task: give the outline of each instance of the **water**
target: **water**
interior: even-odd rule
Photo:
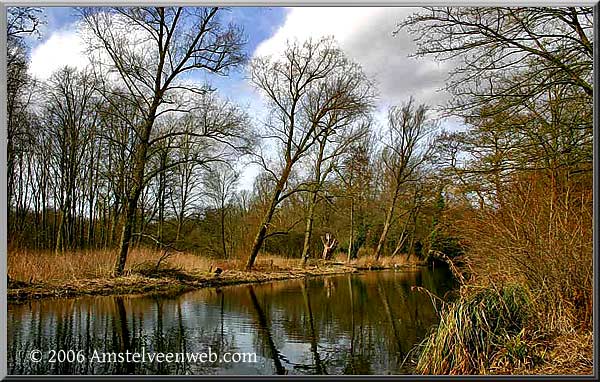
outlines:
[[[387,271],[282,281],[265,284],[235,286],[197,290],[174,297],[155,296],[135,297],[87,297],[72,299],[51,299],[8,305],[8,374],[238,374],[412,374],[414,365],[405,361],[410,350],[424,338],[438,318],[430,296],[411,287],[421,285],[441,298],[455,286],[447,269],[423,270],[397,272]],[[186,353],[210,352],[222,358],[225,353],[238,353],[239,363],[192,359]],[[135,361],[129,353],[174,353],[170,362]],[[124,362],[106,355],[122,353]],[[33,359],[42,358],[40,362],[32,362],[32,352],[37,351]]]

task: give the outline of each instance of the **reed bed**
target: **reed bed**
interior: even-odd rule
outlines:
[[[116,259],[116,250],[89,250],[69,251],[62,253],[56,253],[52,251],[10,250],[7,257],[8,275],[12,281],[29,284],[40,283],[57,283],[89,279],[101,279],[110,278]],[[169,253],[166,257],[164,252],[150,248],[133,248],[129,254],[125,270],[125,274],[135,274],[161,276],[172,276],[176,273],[197,274],[210,273],[218,267],[224,270],[243,271],[246,264],[245,259],[241,258],[224,259],[207,257],[195,254],[183,252],[177,252]],[[302,268],[301,260],[297,258],[289,258],[262,253],[255,263],[253,270],[260,272],[291,270]],[[311,260],[310,266],[320,265],[320,260]]]

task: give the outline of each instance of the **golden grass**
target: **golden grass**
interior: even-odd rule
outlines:
[[[373,255],[367,255],[351,260],[350,265],[360,268],[384,268],[405,267],[421,265],[424,265],[425,263],[413,257],[408,257],[407,255],[403,255],[392,257],[384,256],[386,257],[380,257],[377,261]],[[346,260],[345,256],[338,256],[337,259],[339,261],[344,261]]]
[[[555,338],[547,345],[548,349],[544,358],[545,362],[534,368],[522,368],[510,370],[510,373],[514,375],[524,374],[533,375],[558,375],[562,374],[573,375],[589,375],[593,374],[593,332],[589,331],[575,332],[568,334],[564,334]]]
[[[72,297],[82,295],[109,295],[170,293],[177,294],[187,290],[213,286],[220,286],[302,278],[309,276],[320,276],[356,272],[354,267],[328,262],[323,262],[303,268],[299,260],[266,256],[257,261],[252,272],[244,271],[245,262],[240,260],[212,260],[185,253],[177,254],[161,262],[160,268],[155,268],[161,253],[150,250],[136,250],[131,252],[125,274],[119,277],[111,277],[113,259],[110,252],[106,251],[85,252],[56,255],[50,252],[43,253],[25,252],[11,253],[9,273],[11,280],[9,284],[8,297],[10,301],[23,301],[46,297]],[[212,272],[218,266],[224,271],[218,275]],[[81,256],[86,256],[94,260],[81,261]],[[78,260],[82,265],[78,267],[73,266]]]
[[[59,254],[49,251],[36,251],[20,250],[18,251],[9,251],[7,260],[8,274],[11,279],[29,283],[42,282],[50,282],[73,281],[83,279],[110,278],[116,259],[116,250],[86,250],[72,251]],[[183,268],[192,271],[208,270],[214,261],[187,253],[178,253],[172,255],[162,262],[173,267]],[[132,249],[129,255],[126,270],[131,270],[143,264],[151,263],[156,264],[161,256],[161,252],[151,249]]]
[[[449,309],[442,312],[439,325],[425,344],[419,358],[419,371],[426,373],[473,374],[590,374],[593,366],[592,338],[593,278],[592,255],[592,193],[588,183],[567,183],[557,186],[553,180],[532,173],[513,183],[499,199],[499,208],[475,209],[454,223],[463,236],[466,251],[462,259],[461,293],[470,290],[501,290],[510,284],[527,290],[531,298],[510,312],[527,311],[529,316],[522,324],[518,332],[509,332],[511,320],[500,323],[494,318],[498,316],[497,298],[492,292],[480,301],[480,305],[495,308],[486,312],[484,321],[480,318],[481,306],[474,306],[467,293]],[[488,327],[488,322],[497,322],[496,327]]]
[[[50,251],[9,250],[7,257],[7,268],[10,279],[29,283],[55,281],[62,281],[75,280],[81,278],[98,278],[107,277],[112,269],[111,264],[114,264],[114,253],[110,251],[99,250],[89,251],[67,252],[60,254],[56,254]]]
[[[565,185],[561,191],[547,179],[533,175],[513,184],[501,200],[503,208],[476,211],[457,222],[468,248],[463,260],[471,277],[469,285],[501,285],[508,282],[518,282],[533,291],[536,298],[534,302],[539,319],[537,324],[547,332],[570,332],[574,327],[585,331],[592,326],[593,274],[593,222],[592,190],[588,187],[578,191],[576,185]]]
[[[162,293],[179,293],[185,290],[195,289],[210,286],[218,286],[254,282],[260,282],[353,272],[368,265],[376,269],[393,266],[389,260],[376,263],[371,259],[366,259],[349,264],[339,260],[327,261],[312,258],[305,268],[298,258],[286,258],[265,254],[259,256],[251,272],[245,271],[246,259],[214,259],[188,253],[173,253],[160,261],[162,253],[154,249],[135,248],[130,252],[124,274],[119,277],[113,277],[112,272],[116,257],[116,251],[104,250],[88,250],[58,254],[51,251],[9,251],[8,258],[9,291],[8,296],[10,300],[17,301],[46,297],[69,297],[86,294],[93,295]],[[218,275],[213,272],[218,267],[224,271]]]
[[[95,279],[110,278],[116,259],[116,250],[85,250],[73,251],[57,254],[52,251],[10,250],[7,257],[8,273],[11,280],[29,283],[56,283],[77,281],[87,279]],[[177,269],[193,274],[209,272],[219,267],[225,270],[232,270],[241,271],[245,269],[246,259],[213,259],[189,253],[172,253],[161,262],[161,267]],[[299,258],[285,258],[268,254],[261,254],[257,259],[253,268],[256,272],[264,272],[299,269],[303,267]],[[163,253],[154,249],[142,248],[135,248],[130,251],[125,270],[125,274],[135,273],[140,269],[155,266]],[[376,264],[380,266],[393,266],[390,261],[384,260],[377,263],[367,258],[351,262],[352,266],[367,266],[371,264]],[[321,262],[317,260],[311,260],[308,266],[318,266]],[[343,262],[341,254],[336,261]]]

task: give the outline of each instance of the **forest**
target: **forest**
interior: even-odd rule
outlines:
[[[462,374],[503,372],[536,373],[592,372],[593,272],[593,9],[585,7],[555,8],[447,7],[421,8],[388,33],[410,33],[416,44],[415,55],[453,64],[444,88],[451,100],[440,109],[411,97],[385,111],[385,121],[376,118],[377,85],[332,37],[288,42],[285,50],[274,56],[250,57],[244,48],[248,36],[238,25],[222,22],[222,8],[156,7],[78,8],[77,12],[91,63],[85,70],[66,66],[42,81],[29,74],[29,49],[25,39],[41,34],[45,14],[41,8],[11,6],[7,11],[7,108],[6,129],[9,297],[51,295],[66,284],[76,291],[148,291],[143,285],[217,279],[229,281],[382,268],[449,266],[461,285],[457,302],[443,304],[446,319],[431,333],[418,361],[418,371],[430,374]],[[191,73],[201,72],[225,78],[236,71],[244,73],[266,107],[264,119],[222,95],[217,87],[189,80]],[[250,190],[239,186],[248,166],[258,170]],[[466,128],[454,130],[439,127],[446,116],[460,119]],[[501,324],[492,326],[481,312],[482,303]],[[486,335],[474,335],[461,317]]]

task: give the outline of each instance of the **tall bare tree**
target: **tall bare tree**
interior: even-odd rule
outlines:
[[[373,168],[374,157],[377,150],[374,134],[370,133],[353,143],[349,151],[336,166],[335,170],[343,195],[349,202],[349,239],[347,252],[347,262],[357,256],[358,251],[364,243],[366,232],[366,217],[367,203],[372,197],[374,188],[372,183],[374,179]]]
[[[353,148],[353,144],[366,136],[369,132],[370,125],[368,119],[362,120],[357,122],[357,118],[364,117],[367,107],[365,110],[360,111],[354,116],[348,115],[345,117],[351,118],[347,121],[336,121],[335,119],[328,121],[328,125],[333,123],[333,127],[327,127],[317,140],[317,143],[314,148],[314,152],[311,156],[312,162],[309,168],[312,173],[312,180],[308,184],[309,189],[308,212],[307,212],[303,247],[301,259],[304,266],[307,263],[309,256],[310,241],[312,236],[315,211],[318,201],[319,195],[323,190],[328,178],[345,155]],[[366,98],[364,102],[370,102]],[[340,126],[335,126],[338,122]]]
[[[131,125],[137,135],[137,141],[134,147],[130,164],[131,176],[131,187],[127,191],[125,212],[119,252],[114,271],[116,276],[123,273],[129,249],[138,201],[144,187],[146,165],[152,144],[161,141],[161,137],[152,137],[156,120],[167,113],[190,111],[194,107],[185,103],[191,94],[203,94],[208,89],[184,83],[181,78],[185,73],[196,70],[204,70],[217,73],[226,73],[228,69],[239,65],[245,60],[242,51],[243,42],[241,31],[233,25],[223,26],[219,18],[220,9],[216,8],[174,7],[126,7],[107,10],[96,8],[81,8],[83,20],[89,31],[90,50],[98,52],[96,67],[107,81],[102,94],[110,94],[113,87],[109,81],[116,81],[128,90],[123,96],[137,108],[143,117],[140,125]],[[179,97],[180,93],[185,93],[185,97]]]
[[[83,189],[82,167],[87,164],[82,162],[90,146],[91,135],[96,123],[96,108],[97,98],[95,92],[95,84],[92,75],[87,71],[79,72],[73,68],[65,67],[54,74],[49,81],[44,122],[48,133],[48,137],[53,144],[53,161],[56,183],[57,181],[55,194],[58,202],[59,222],[56,238],[56,251],[62,251],[73,247],[75,239],[75,217],[76,203],[80,198],[80,193]]]
[[[383,228],[374,255],[378,260],[382,252],[392,223],[398,198],[404,185],[411,180],[417,169],[428,157],[431,145],[423,144],[433,126],[427,119],[427,108],[424,104],[416,107],[412,98],[401,107],[391,107],[388,113],[388,125],[387,138],[384,142],[384,147],[381,154],[381,160],[385,177],[389,185],[390,198],[387,206]]]
[[[289,196],[300,190],[290,187],[289,181],[296,164],[300,162],[324,134],[331,131],[339,121],[346,121],[367,107],[371,98],[371,90],[364,79],[360,67],[348,60],[331,39],[323,39],[316,41],[309,40],[303,43],[293,42],[288,45],[281,58],[258,58],[251,64],[251,80],[267,100],[270,113],[266,128],[265,139],[274,141],[280,157],[280,163],[276,168],[260,155],[258,160],[274,184],[266,209],[254,240],[246,266],[248,270],[252,269],[255,260],[261,248],[278,205]],[[332,121],[337,121],[332,125],[327,125]]]
[[[215,164],[211,170],[206,173],[204,180],[204,192],[206,196],[210,200],[211,204],[217,208],[219,212],[220,233],[222,257],[228,258],[227,245],[226,228],[226,221],[228,205],[234,196],[235,191],[239,178],[239,172],[229,165],[220,162]]]
[[[43,14],[40,8],[30,7],[7,7],[7,64],[6,81],[7,121],[7,201],[8,209],[7,213],[9,222],[8,232],[16,232],[15,224],[20,220],[17,216],[13,215],[13,211],[23,210],[24,206],[13,199],[16,195],[21,200],[20,193],[27,191],[21,187],[17,192],[18,184],[23,184],[23,169],[19,167],[18,162],[23,163],[25,152],[33,147],[27,147],[34,139],[31,129],[32,115],[30,106],[35,89],[35,82],[28,73],[27,46],[24,41],[25,37],[39,34],[39,28],[43,22]]]

